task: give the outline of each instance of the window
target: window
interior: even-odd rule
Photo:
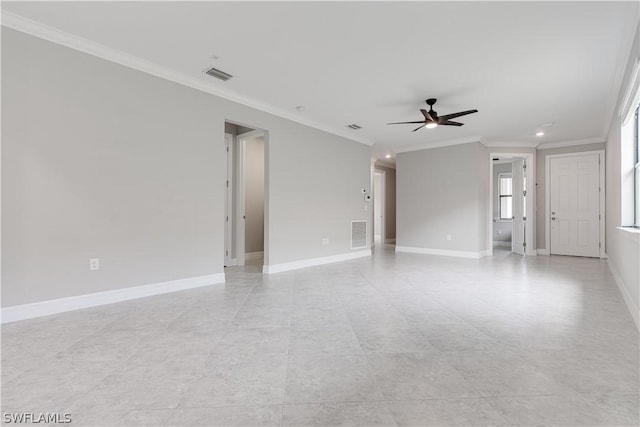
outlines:
[[[512,219],[512,195],[513,197],[512,188],[512,174],[499,174],[499,192],[500,214],[500,219]]]
[[[633,143],[634,160],[634,227],[640,228],[640,152],[639,137],[640,129],[639,114],[640,106],[639,104],[635,111],[634,120],[634,145]]]

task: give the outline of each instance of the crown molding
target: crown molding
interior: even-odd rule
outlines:
[[[487,141],[483,140],[482,142],[485,146],[490,147],[502,147],[525,148],[536,148],[540,142],[532,141],[534,142],[524,141],[519,141],[515,142],[513,141]]]
[[[600,143],[604,143],[606,139],[599,137],[589,138],[577,140],[550,142],[540,143],[537,147],[538,150],[542,150],[556,148],[573,146],[593,144]]]
[[[407,152],[424,150],[443,147],[458,145],[477,142],[483,143],[482,137],[478,136],[473,136],[471,137],[463,138],[422,144],[402,147],[394,150],[395,153],[402,153]]]
[[[633,56],[637,52],[633,52],[633,44],[635,40],[635,36],[640,29],[640,23],[637,23],[631,36],[627,37],[622,48],[619,52],[615,69],[618,71],[614,79],[612,90],[606,107],[606,111],[603,117],[605,118],[602,133],[605,137],[609,134],[618,103],[622,94],[624,79],[627,67]],[[631,73],[637,77],[638,67],[638,62],[640,58],[636,57]],[[628,100],[626,98],[621,106],[624,107],[624,103]],[[622,110],[617,113],[623,114]],[[624,116],[620,119],[624,120]]]
[[[630,115],[629,113],[633,111],[633,106],[639,101],[638,96],[640,93],[640,57],[636,58],[631,71],[624,94],[623,95],[618,113],[623,123]]]
[[[240,104],[310,127],[370,146],[376,142],[366,138],[354,135],[349,132],[311,120],[286,110],[228,90],[208,84],[197,78],[110,47],[98,43],[7,11],[2,11],[1,22],[2,26],[9,28],[79,51],[176,83]]]

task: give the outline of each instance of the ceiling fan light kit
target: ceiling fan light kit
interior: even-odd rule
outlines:
[[[420,121],[398,122],[388,123],[389,125],[394,124],[420,124],[422,125],[411,131],[414,132],[424,127],[430,129],[435,128],[440,125],[447,126],[462,126],[465,124],[450,120],[451,119],[474,113],[478,112],[477,109],[448,114],[442,116],[438,116],[437,112],[433,110],[433,106],[438,100],[434,98],[430,98],[425,101],[429,106],[429,111],[424,109],[420,109],[425,119]]]

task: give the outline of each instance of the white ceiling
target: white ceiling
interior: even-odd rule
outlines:
[[[4,2],[2,9],[191,76],[203,82],[311,121],[375,142],[375,156],[412,146],[479,137],[489,141],[525,143],[589,140],[605,136],[638,18],[639,2],[219,2]],[[464,127],[444,127],[412,133],[412,125],[386,126],[386,122],[420,120],[425,98],[439,98],[435,109],[440,115],[475,108],[480,112],[459,119]],[[201,74],[212,65],[235,76],[226,83]],[[541,139],[534,135],[541,123],[555,122]],[[344,127],[353,122],[364,128],[355,132]],[[294,108],[299,105],[306,107],[302,114]]]

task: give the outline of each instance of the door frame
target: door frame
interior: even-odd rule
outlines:
[[[386,205],[386,171],[378,169],[374,169],[374,188],[373,213],[374,219],[373,226],[374,244],[375,242],[375,200],[376,196],[375,191],[375,174],[381,174],[380,197],[381,217],[380,222],[381,234],[380,244],[383,245],[386,243],[386,219],[385,215]]]
[[[522,206],[525,206],[525,196],[517,194],[520,191],[522,191],[522,184],[526,179],[526,175],[524,165],[527,161],[522,157],[516,157],[511,159],[512,194],[512,237],[511,252],[520,255],[526,255],[526,245],[518,249],[517,239],[516,236],[520,236],[518,228],[522,219],[517,219],[516,213],[518,213],[522,216],[527,217],[527,213],[520,209],[516,209],[517,204],[515,200],[522,201]],[[516,185],[516,163],[518,164],[522,163],[524,171],[520,174],[521,180],[517,183],[521,185]],[[526,221],[522,225],[526,234],[522,235],[523,243],[527,243],[526,236],[527,224]]]
[[[227,155],[227,164],[226,187],[225,191],[226,195],[225,200],[225,247],[224,266],[233,266],[237,265],[237,260],[233,256],[233,236],[235,219],[233,215],[233,203],[234,181],[234,164],[233,160],[234,148],[234,135],[229,133],[225,133],[225,143]]]
[[[599,242],[600,240],[599,255],[600,258],[607,258],[606,252],[605,227],[606,220],[605,215],[606,211],[605,206],[605,194],[606,190],[605,175],[605,150],[590,150],[592,151],[575,152],[559,154],[550,154],[545,156],[545,238],[547,247],[545,251],[551,254],[550,234],[550,190],[551,186],[550,177],[550,160],[553,158],[574,157],[586,155],[593,155],[597,154],[599,157],[599,212],[600,216],[599,225]]]
[[[268,188],[266,179],[267,173],[267,132],[263,130],[257,129],[236,136],[237,146],[237,165],[236,163],[237,177],[236,193],[237,201],[236,224],[236,258],[238,266],[245,266],[245,221],[246,217],[245,212],[245,147],[247,139],[255,137],[262,136],[264,141],[265,161],[265,175],[264,182],[265,188],[264,223],[265,236],[264,243],[264,265],[267,265],[268,260],[267,255],[268,251],[267,212]]]
[[[525,255],[529,256],[533,256],[537,255],[535,235],[536,190],[535,184],[536,180],[536,153],[524,152],[498,151],[491,151],[488,158],[489,164],[489,185],[488,214],[487,219],[488,221],[487,234],[486,238],[488,247],[487,252],[489,256],[493,256],[493,231],[494,223],[493,219],[494,185],[494,177],[493,158],[502,156],[513,158],[525,158],[527,167],[525,172],[526,182],[526,206],[525,237],[526,245]]]

